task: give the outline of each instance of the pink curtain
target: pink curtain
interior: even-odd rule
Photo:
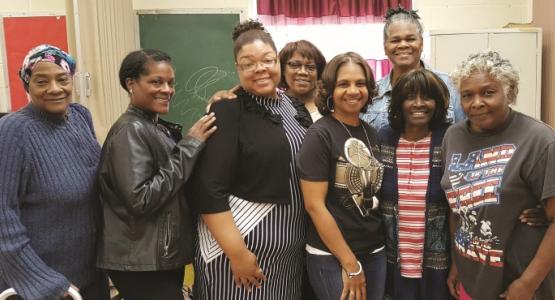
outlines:
[[[258,0],[257,2],[259,15],[270,15],[272,16],[283,15],[290,18],[304,18],[330,16],[334,15],[340,17],[383,16],[388,8],[395,7],[401,5],[409,10],[412,6],[412,0]]]
[[[376,81],[382,78],[388,74],[391,70],[392,66],[391,62],[387,59],[379,60],[371,59],[367,59],[367,64],[371,67],[374,77]]]

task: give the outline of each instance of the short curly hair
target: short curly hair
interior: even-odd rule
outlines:
[[[520,78],[518,72],[514,67],[509,60],[501,56],[499,52],[492,50],[483,50],[479,52],[471,54],[457,66],[456,70],[450,74],[452,80],[458,89],[460,90],[462,80],[466,79],[472,75],[481,72],[485,73],[491,78],[501,83],[505,95],[509,101],[509,104],[514,104],[518,94],[518,87]]]
[[[326,103],[332,99],[337,81],[337,73],[342,66],[347,63],[352,63],[358,65],[363,69],[369,98],[366,105],[361,109],[361,113],[365,113],[369,104],[371,103],[372,99],[377,93],[376,83],[371,69],[366,61],[358,54],[354,52],[345,52],[347,53],[337,55],[328,63],[324,69],[319,89],[319,95],[315,102],[316,105],[319,111],[322,115],[326,115],[332,112]]]
[[[236,59],[238,53],[244,45],[252,43],[257,40],[259,40],[271,46],[273,50],[277,53],[277,49],[273,40],[270,34],[264,27],[262,23],[256,20],[249,19],[236,25],[233,30],[232,34],[232,38],[234,43],[234,58]]]
[[[435,110],[429,124],[428,125],[430,129],[436,129],[446,125],[447,121],[446,119],[450,96],[448,88],[441,78],[431,71],[423,69],[414,70],[402,75],[394,85],[392,91],[390,104],[388,110],[388,117],[390,125],[394,130],[401,133],[405,131],[405,117],[403,111],[403,102],[412,97],[418,95],[425,98],[434,100],[435,104]]]

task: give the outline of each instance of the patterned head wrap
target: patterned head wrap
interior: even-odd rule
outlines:
[[[69,73],[69,74],[74,75],[76,69],[76,65],[74,59],[70,55],[59,48],[48,44],[42,44],[30,50],[24,59],[22,66],[19,71],[19,76],[23,82],[24,88],[28,91],[29,84],[32,73],[32,71],[38,62],[43,61],[51,62],[56,64]]]

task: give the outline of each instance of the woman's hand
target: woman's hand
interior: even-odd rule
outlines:
[[[235,257],[229,257],[233,276],[233,280],[238,288],[242,286],[251,292],[252,286],[260,287],[262,282],[266,280],[266,276],[264,275],[262,270],[258,265],[256,256],[250,251],[246,250],[240,254]]]
[[[455,299],[459,299],[458,282],[458,270],[454,261],[451,264],[446,284],[447,283],[450,293]]]
[[[215,132],[217,128],[214,124],[216,118],[214,113],[207,114],[202,117],[190,128],[187,135],[193,137],[200,141],[205,142],[211,134]]]
[[[73,299],[73,298],[69,291],[67,292],[63,295],[64,300],[65,299]],[[75,284],[70,284],[69,290],[73,289],[77,292],[80,292],[79,288],[74,285]]]
[[[539,227],[545,226],[549,225],[547,218],[545,209],[542,206],[538,205],[537,207],[523,210],[520,215],[519,218],[521,222],[521,223],[525,223],[530,226]]]
[[[350,279],[347,274],[347,270],[343,267],[342,274],[343,286],[343,290],[341,296],[341,300],[366,300],[366,281],[364,271],[362,270],[359,275],[353,276]],[[349,273],[356,273],[360,265],[357,262],[353,268],[348,270]]]
[[[238,85],[235,86],[229,90],[222,90],[218,91],[210,98],[206,107],[206,112],[210,111],[210,106],[214,103],[224,99],[229,100],[234,99],[238,98],[237,97],[236,93],[240,86]]]
[[[511,283],[507,289],[504,293],[500,295],[500,298],[504,298],[508,300],[532,300],[534,295],[535,291],[530,284],[527,284],[520,278]]]

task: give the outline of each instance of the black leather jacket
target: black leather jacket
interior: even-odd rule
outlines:
[[[193,260],[193,221],[189,206],[185,198],[184,187],[204,143],[190,137],[181,138],[180,130],[181,126],[157,119],[157,114],[148,113],[130,105],[127,110],[111,128],[102,150],[98,179],[103,215],[102,225],[98,248],[97,266],[104,269],[130,271],[145,271],[166,270],[180,268]]]

